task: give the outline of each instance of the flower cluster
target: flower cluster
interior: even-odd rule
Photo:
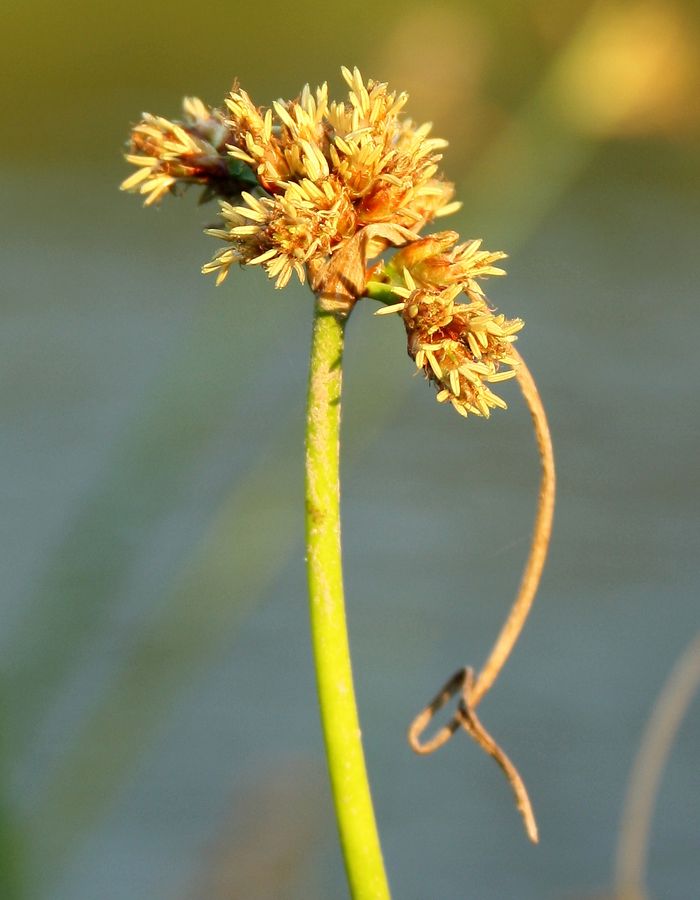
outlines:
[[[145,196],[145,205],[156,203],[180,184],[199,184],[205,187],[203,201],[215,195],[226,197],[237,196],[246,185],[250,187],[255,183],[254,179],[246,177],[245,167],[232,165],[225,147],[231,139],[231,133],[220,111],[207,107],[200,99],[192,97],[183,101],[184,118],[179,122],[145,113],[141,121],[132,131],[129,152],[125,158],[138,169],[120,185],[123,190],[136,191]]]
[[[408,351],[418,367],[438,388],[436,399],[442,403],[449,401],[457,412],[465,417],[471,414],[489,417],[491,408],[506,408],[505,402],[490,389],[489,384],[513,378],[519,361],[511,346],[524,323],[519,319],[509,320],[491,309],[476,278],[506,273],[492,264],[505,256],[503,252],[490,253],[480,249],[481,241],[472,241],[454,247],[459,236],[454,232],[442,232],[417,241],[398,251],[389,264],[379,269],[374,276],[379,279],[374,285],[385,284],[401,301],[378,310],[378,314],[400,313],[408,336]],[[468,302],[457,303],[457,297],[466,295]]]
[[[451,231],[419,238],[424,225],[459,208],[452,199],[453,186],[439,175],[438,164],[445,141],[430,137],[430,124],[417,126],[401,114],[408,96],[390,92],[386,84],[363,79],[358,70],[341,69],[349,89],[347,102],[329,101],[326,84],[313,91],[307,85],[295,100],[273,102],[271,109],[258,107],[236,83],[222,108],[210,108],[197,98],[185,98],[182,122],[146,114],[132,131],[127,160],[137,167],[121,188],[142,194],[147,206],[191,183],[204,186],[203,199],[219,197],[220,221],[206,232],[225,243],[201,271],[216,273],[217,285],[224,280],[233,264],[261,265],[281,289],[295,274],[302,283],[306,278],[327,309],[346,315],[360,296],[376,297],[390,304],[379,313],[400,312],[407,330],[409,354],[438,389],[437,401],[448,402],[463,416],[474,414],[488,417],[492,408],[506,406],[488,385],[514,376],[519,356],[512,346],[523,322],[494,314],[477,282],[480,277],[505,274],[494,264],[506,254],[483,251],[478,240],[457,245],[458,235]],[[399,248],[391,260],[368,270],[368,262],[390,246]]]
[[[155,202],[180,182],[200,182],[224,198],[221,204],[222,225],[207,232],[228,243],[202,271],[217,273],[217,284],[224,279],[233,263],[262,264],[278,288],[285,286],[294,272],[302,281],[366,227],[372,239],[362,247],[363,262],[388,246],[411,240],[428,221],[456,210],[460,204],[450,203],[454,187],[437,176],[439,152],[447,142],[429,137],[430,125],[417,126],[400,115],[408,96],[389,92],[386,84],[364,80],[358,70],[341,70],[350,89],[347,102],[329,102],[326,84],[312,92],[307,85],[296,100],[274,102],[270,110],[257,107],[246,92],[235,85],[222,110],[210,110],[199,101],[185,101],[186,123],[175,123],[149,115],[132,132],[132,153],[126,158],[140,168],[121,187],[147,194],[147,203]],[[252,176],[248,188],[231,182],[229,164],[236,164]],[[240,203],[228,202],[232,193],[240,197]],[[215,180],[220,171],[223,185]]]

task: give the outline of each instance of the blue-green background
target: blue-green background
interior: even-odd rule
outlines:
[[[503,387],[511,410],[467,423],[440,405],[412,370],[399,320],[373,319],[372,303],[362,303],[349,323],[343,437],[343,517],[349,620],[363,730],[390,880],[400,900],[590,897],[608,887],[625,783],[645,720],[673,661],[700,626],[698,282],[700,223],[697,7],[689,3],[439,3],[182,3],[31,2],[3,7],[0,286],[0,374],[3,574],[0,613],[0,896],[9,900],[258,900],[344,897],[345,886],[326,784],[307,629],[302,531],[302,423],[312,299],[298,286],[276,294],[261,272],[235,271],[220,290],[198,273],[217,245],[201,232],[213,215],[189,197],[146,211],[116,188],[129,169],[120,157],[128,130],[143,109],[174,117],[184,93],[219,103],[235,75],[260,104],[326,79],[338,97],[342,63],[410,92],[409,112],[452,141],[444,165],[465,204],[452,227],[510,252],[509,277],[487,285],[494,304],[527,323],[519,344],[538,381],[551,419],[560,482],[553,546],[542,589],[521,643],[481,715],[522,770],[539,816],[542,844],[528,846],[501,774],[465,737],[425,760],[413,756],[403,737],[409,720],[456,667],[483,661],[516,588],[528,545],[539,471],[528,416],[513,385]],[[648,867],[652,896],[688,900],[700,884],[700,718],[695,705],[678,738],[660,796]],[[626,76],[646,67],[661,41],[665,49],[638,95],[610,119],[602,101],[624,96]],[[640,26],[640,45],[616,68],[600,60]],[[602,68],[604,83],[591,76],[592,113],[572,88]]]

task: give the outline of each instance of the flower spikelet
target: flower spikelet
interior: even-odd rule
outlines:
[[[145,196],[145,205],[152,205],[174,190],[178,184],[199,184],[205,187],[205,199],[212,195],[233,196],[241,191],[242,180],[231,167],[225,147],[231,136],[221,111],[207,107],[200,99],[192,97],[184,99],[183,108],[184,115],[182,121],[173,121],[144,112],[142,119],[132,130],[129,151],[125,159],[138,168],[121,185],[122,190],[137,192]]]
[[[481,297],[462,304],[455,302],[456,297],[464,288],[460,285],[455,285],[438,292],[418,290],[407,300],[402,316],[408,336],[408,351],[418,367],[438,388],[436,399],[440,402],[450,402],[457,412],[466,417],[469,413],[489,418],[491,408],[506,408],[506,403],[489,388],[490,383],[507,380],[515,375],[516,359],[511,352],[511,344],[523,324],[521,320],[508,320],[502,315],[496,315]]]
[[[402,273],[404,269],[409,271],[414,282],[419,286],[427,288],[437,288],[457,283],[465,284],[465,292],[470,295],[483,296],[483,292],[476,279],[483,277],[505,275],[505,270],[492,264],[507,257],[503,251],[481,251],[482,240],[474,240],[455,246],[459,236],[455,231],[444,231],[416,241],[401,249],[394,255],[388,268],[392,271]]]
[[[472,241],[456,246],[457,235],[453,232],[442,232],[402,247],[385,268],[384,277],[389,280],[391,289],[402,301],[379,312],[400,312],[407,332],[409,354],[425,375],[438,389],[436,399],[442,403],[449,402],[459,414],[466,417],[470,414],[488,417],[492,408],[506,408],[505,402],[491,390],[490,385],[514,377],[518,362],[511,347],[523,325],[522,319],[508,319],[490,307],[477,279],[485,276],[505,274],[503,270],[492,264],[506,256],[501,252],[493,253],[481,250],[481,241]],[[457,302],[461,294],[468,302]]]
[[[263,264],[270,278],[276,278],[276,287],[283,288],[295,271],[302,283],[305,279],[305,266],[313,259],[330,255],[341,238],[354,233],[355,217],[347,196],[329,181],[321,188],[306,178],[302,182],[289,182],[281,196],[271,197],[256,197],[246,191],[241,194],[246,206],[235,206],[223,201],[221,212],[224,223],[223,229],[209,229],[207,234],[224,239],[230,246],[221,250],[203,269],[204,273],[218,271],[217,284],[224,279],[231,265],[236,262],[250,265]]]

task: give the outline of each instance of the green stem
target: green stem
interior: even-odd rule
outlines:
[[[307,406],[306,439],[306,528],[311,627],[321,717],[336,815],[351,894],[354,900],[383,900],[390,897],[381,851],[365,764],[355,698],[345,615],[341,558],[339,500],[339,438],[344,318],[324,310],[321,300],[316,300]]]

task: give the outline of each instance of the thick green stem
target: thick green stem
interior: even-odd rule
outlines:
[[[306,438],[306,534],[311,626],[321,717],[337,820],[351,894],[354,900],[383,900],[390,897],[381,851],[365,764],[354,691],[345,615],[341,558],[339,500],[339,437],[344,319],[332,312],[324,311],[322,302],[317,300],[314,322],[307,407]]]

